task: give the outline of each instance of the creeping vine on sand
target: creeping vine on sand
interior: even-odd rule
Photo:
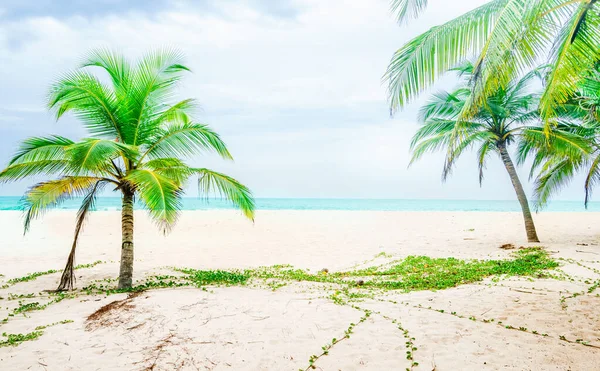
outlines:
[[[17,346],[26,341],[31,341],[36,339],[43,335],[45,329],[49,327],[58,325],[59,324],[64,324],[74,322],[71,320],[65,320],[57,322],[48,325],[40,326],[36,327],[34,331],[24,334],[17,334],[3,333],[2,336],[7,339],[3,340],[0,339],[0,347]]]
[[[413,307],[414,308],[422,310],[428,310],[456,317],[462,319],[466,318],[471,321],[488,324],[493,324],[499,327],[509,330],[514,330],[523,332],[538,336],[556,339],[570,343],[577,344],[600,349],[600,346],[594,345],[589,342],[582,339],[577,339],[573,340],[567,338],[563,335],[553,336],[546,333],[541,333],[536,330],[531,330],[522,326],[514,326],[492,318],[484,319],[479,319],[474,316],[468,316],[460,314],[455,311],[448,311],[441,309],[436,309],[430,306],[429,307],[425,307],[420,304],[414,305],[407,302],[382,299],[378,299],[379,301],[392,303],[397,305],[399,304]]]
[[[359,319],[358,323],[351,323],[348,327],[344,332],[344,336],[340,338],[333,338],[332,341],[322,346],[322,352],[319,354],[315,354],[310,356],[307,367],[303,369],[299,369],[299,371],[306,371],[317,368],[315,364],[317,360],[329,354],[329,352],[334,346],[343,341],[349,339],[355,327],[360,324],[366,321],[370,317],[372,312],[368,310],[362,310],[365,314]]]
[[[30,273],[22,277],[14,278],[8,280],[6,284],[0,286],[0,289],[5,289],[9,287],[18,283],[31,281],[37,279],[38,277],[60,272],[61,271],[54,269],[41,272],[36,272]],[[86,264],[78,265],[73,269],[82,269],[91,268],[99,264],[107,263],[99,260],[92,263]]]
[[[545,250],[538,248],[529,248],[516,251],[510,260],[463,260],[452,258],[432,258],[424,256],[412,256],[387,262],[377,266],[333,273],[325,269],[317,273],[282,265],[243,270],[199,270],[184,268],[170,268],[175,274],[149,276],[128,290],[119,290],[114,287],[115,279],[98,280],[78,291],[51,295],[52,300],[42,305],[39,301],[25,302],[26,299],[37,299],[35,294],[8,294],[9,300],[19,300],[19,306],[9,313],[9,317],[34,311],[42,310],[55,303],[84,294],[93,295],[101,294],[106,295],[126,292],[133,293],[154,289],[192,286],[206,290],[206,286],[225,286],[250,284],[274,290],[293,282],[310,282],[320,284],[307,287],[329,291],[329,295],[324,297],[339,305],[348,305],[365,313],[357,324],[351,324],[341,338],[336,338],[322,347],[322,353],[311,356],[307,370],[313,368],[318,359],[328,354],[332,347],[349,337],[355,326],[365,321],[373,312],[396,325],[406,339],[406,357],[411,363],[411,369],[419,364],[414,360],[414,353],[417,349],[413,338],[397,319],[353,304],[368,299],[386,301],[379,296],[391,290],[399,290],[405,292],[420,290],[438,290],[470,283],[477,283],[488,277],[496,277],[491,282],[498,286],[499,278],[517,276],[550,278],[581,282],[590,285],[586,290],[588,294],[594,292],[600,285],[600,280],[580,280],[557,269],[558,263],[551,258]],[[496,325],[508,330],[514,330],[582,345],[597,347],[582,339],[569,339],[562,335],[551,336],[522,326],[508,325],[494,319],[479,319],[443,310],[412,305],[416,308],[431,310],[472,321]],[[26,334],[7,334],[2,346],[15,345],[40,337],[42,328]],[[57,272],[56,271],[37,272],[7,281],[9,285],[33,280],[40,276]],[[578,264],[599,275],[600,270],[569,259],[558,259],[569,263]],[[393,258],[388,253],[377,254],[371,261],[380,258]],[[582,292],[560,299],[566,306],[566,300],[586,293]],[[88,268],[103,263],[99,261],[76,268]],[[411,305],[407,303],[386,300],[394,304]]]

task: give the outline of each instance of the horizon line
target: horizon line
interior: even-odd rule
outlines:
[[[337,200],[341,201],[345,200],[356,201],[493,201],[504,202],[508,201],[513,202],[518,202],[518,199],[474,199],[452,198],[383,198],[361,197],[255,197],[255,200]],[[224,198],[218,197],[190,196],[185,196],[181,199],[204,199],[209,201],[214,200],[225,200]],[[555,199],[549,201],[550,203],[555,201],[570,202],[584,202],[583,200],[571,199]],[[24,195],[0,195],[0,198],[22,198]],[[118,196],[98,196],[97,199],[116,199],[121,198]],[[533,199],[529,203],[533,203],[537,200]],[[600,201],[590,201],[590,203],[600,202]],[[83,197],[76,197],[72,199],[79,199]]]

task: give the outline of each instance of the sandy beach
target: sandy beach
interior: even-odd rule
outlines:
[[[9,318],[0,328],[0,333],[31,333],[37,327],[68,320],[72,322],[46,327],[38,339],[0,348],[0,369],[7,370],[305,370],[309,365],[309,358],[334,338],[341,339],[351,323],[356,324],[352,336],[336,344],[313,364],[317,370],[595,370],[600,366],[600,298],[593,285],[600,280],[600,213],[542,213],[534,215],[542,245],[570,279],[515,277],[488,280],[437,291],[385,291],[344,306],[331,299],[331,289],[319,283],[297,282],[274,288],[255,285],[198,288],[184,287],[145,291],[129,298],[127,294],[101,295],[80,294],[39,310],[7,316],[21,305],[32,302],[47,303],[53,299],[41,291],[55,288],[61,273],[43,275],[34,280],[12,284],[0,291],[0,318]],[[412,255],[469,259],[508,259],[515,251],[499,249],[499,245],[527,246],[520,213],[452,212],[284,211],[259,211],[254,225],[233,211],[185,211],[171,234],[164,236],[142,211],[136,213],[134,281],[141,282],[151,275],[170,274],[170,266],[200,269],[238,269],[285,264],[315,272],[325,268],[331,272],[379,265]],[[23,238],[20,212],[0,212],[2,239],[0,246],[0,285],[33,272],[62,269],[71,244],[75,211],[55,211],[33,224],[31,232]],[[120,216],[118,212],[94,212],[87,224],[77,254],[77,264],[102,263],[77,271],[77,288],[117,276],[120,245]],[[107,312],[103,318],[88,319],[97,309],[117,300],[121,309]],[[406,341],[412,341],[412,360],[407,359]]]

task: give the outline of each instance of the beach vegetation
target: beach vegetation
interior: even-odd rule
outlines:
[[[16,334],[4,333],[1,335],[7,339],[0,340],[0,347],[17,346],[26,341],[31,341],[36,339],[43,335],[43,331],[34,331],[29,333],[23,334]]]
[[[299,371],[307,371],[311,369],[316,369],[315,363],[321,358],[328,355],[331,349],[336,345],[341,342],[350,338],[352,333],[354,332],[354,328],[364,322],[372,315],[372,311],[359,309],[364,312],[363,316],[359,319],[358,323],[351,323],[345,331],[343,336],[339,338],[334,338],[328,343],[321,347],[321,352],[318,354],[314,354],[309,357],[308,364],[307,368],[300,368]]]
[[[41,272],[34,272],[21,277],[10,279],[7,282],[7,284],[11,285],[22,282],[26,282],[34,280],[39,277],[42,276],[51,274],[59,272],[57,271],[59,270],[52,269],[47,271]]]
[[[73,322],[72,320],[63,320],[47,325],[39,326],[35,328],[35,331],[23,334],[13,334],[4,332],[2,335],[5,339],[4,340],[0,339],[0,347],[17,346],[24,342],[28,341],[32,341],[37,339],[44,334],[43,330],[49,327],[54,326],[61,324],[65,324]]]
[[[179,272],[186,274],[185,280],[188,280],[198,287],[215,284],[228,286],[235,285],[242,285],[246,283],[250,277],[250,273],[247,271],[236,271],[214,270],[177,269],[175,269]]]
[[[331,272],[327,275],[313,274],[305,270],[292,268],[266,267],[248,271],[251,277],[263,280],[292,281],[303,281],[336,284],[345,287],[359,289],[378,289],[411,291],[428,290],[440,290],[464,284],[478,282],[488,277],[497,276],[530,276],[543,277],[547,276],[546,270],[557,268],[559,264],[548,256],[547,252],[539,248],[527,248],[516,251],[512,259],[500,260],[464,260],[453,258],[433,258],[426,256],[411,256],[388,263],[384,266],[376,266],[359,270],[335,272]],[[342,298],[333,294],[332,298],[342,304]],[[357,285],[357,278],[361,278],[363,284]]]
[[[108,187],[122,196],[121,222],[122,228],[121,256],[118,287],[125,290],[132,287],[134,252],[134,205],[137,201],[141,207],[145,208],[161,230],[166,233],[173,227],[179,215],[184,186],[188,180],[196,178],[199,191],[204,196],[219,195],[229,200],[251,220],[254,216],[254,200],[249,189],[237,180],[225,174],[202,167],[189,166],[185,161],[200,154],[213,153],[226,160],[233,158],[220,136],[207,125],[198,122],[192,117],[197,104],[193,99],[175,100],[175,90],[189,68],[184,65],[180,53],[169,50],[159,50],[148,53],[135,63],[131,63],[120,54],[107,50],[97,50],[90,53],[79,69],[65,74],[51,86],[47,104],[58,120],[68,113],[73,113],[87,131],[88,137],[78,141],[56,135],[26,139],[0,175],[0,182],[18,181],[28,177],[51,176],[52,180],[40,182],[28,190],[23,199],[25,214],[25,232],[29,229],[31,221],[68,199],[82,197],[82,203],[76,217],[76,224],[72,247],[57,290],[68,290],[74,287],[75,253],[80,233],[97,197]]]
[[[39,277],[52,274],[59,272],[59,270],[51,269],[43,272],[36,272],[30,273],[24,276],[11,279],[8,280],[6,284],[0,286],[0,289],[4,289],[9,287],[12,285],[19,283],[31,281],[36,279]],[[80,269],[86,269],[95,267],[96,265],[106,263],[106,262],[99,260],[91,263],[85,264],[76,265],[74,268],[75,270]]]

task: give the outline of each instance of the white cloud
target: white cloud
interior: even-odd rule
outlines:
[[[76,66],[86,51],[98,46],[110,46],[133,58],[152,48],[163,46],[177,47],[187,55],[188,64],[194,71],[182,88],[181,96],[198,98],[203,108],[198,117],[222,132],[237,160],[234,164],[225,164],[211,157],[204,160],[211,166],[229,171],[250,185],[259,196],[430,198],[513,198],[512,191],[502,168],[491,160],[487,181],[481,190],[478,185],[474,158],[465,158],[450,181],[445,186],[440,183],[441,155],[432,155],[408,169],[410,139],[416,127],[416,104],[393,120],[388,118],[385,87],[381,79],[391,55],[404,42],[429,28],[486,2],[482,0],[451,2],[441,0],[431,1],[429,10],[421,19],[401,28],[390,13],[387,0],[296,0],[283,3],[278,9],[267,9],[269,1],[215,1],[217,9],[201,9],[183,1],[176,6],[159,8],[149,15],[133,8],[126,12],[85,17],[82,12],[58,18],[48,15],[2,21],[0,25],[0,74],[2,107],[44,107],[44,99],[49,83],[61,73]],[[0,127],[0,156],[5,159],[21,138],[30,135],[58,132],[64,135],[82,136],[82,132],[72,119],[56,125],[48,113],[28,112],[23,121],[16,121],[11,129],[5,119]],[[0,193],[20,193],[25,184],[5,187]],[[579,190],[565,192],[570,199],[579,196]],[[450,86],[453,79],[447,79],[443,86]]]

